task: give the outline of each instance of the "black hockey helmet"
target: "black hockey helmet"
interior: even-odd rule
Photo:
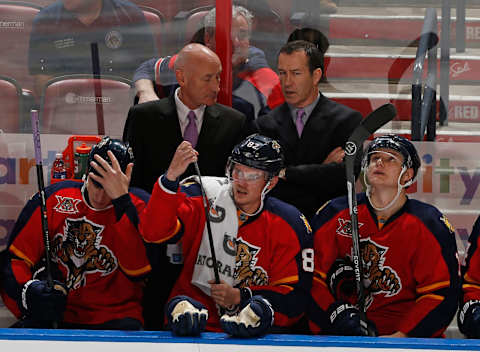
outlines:
[[[377,150],[382,148],[386,148],[394,150],[402,154],[404,160],[403,164],[407,169],[412,167],[414,171],[414,175],[413,179],[415,179],[421,164],[419,156],[414,145],[407,139],[401,136],[394,134],[387,134],[374,138],[367,148],[364,154],[364,159],[362,165],[362,169],[366,168],[369,165],[371,153]]]
[[[284,164],[283,159],[284,159],[282,150],[280,144],[275,140],[259,134],[253,134],[248,137],[238,144],[234,148],[229,159],[229,166],[233,162],[248,166],[253,168],[262,170],[268,172],[270,177],[278,175]]]
[[[108,151],[112,152],[119,163],[122,171],[125,172],[128,164],[134,161],[132,149],[129,147],[128,143],[124,143],[120,140],[116,139],[112,139],[108,136],[104,136],[99,143],[93,146],[89,154],[88,161],[88,167],[87,174],[92,171],[96,176],[98,173],[90,164],[91,161],[95,161],[94,156],[98,154],[101,157],[105,160],[111,165],[113,165],[107,153]],[[102,187],[99,183],[92,180],[97,187]]]

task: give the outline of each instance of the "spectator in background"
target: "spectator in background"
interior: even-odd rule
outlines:
[[[216,54],[208,48],[200,44],[189,44],[177,55],[174,66],[174,73],[180,86],[172,96],[142,104],[134,105],[129,111],[123,138],[128,141],[133,148],[135,161],[132,177],[132,185],[151,192],[159,176],[165,173],[178,146],[185,140],[199,152],[199,168],[204,175],[224,176],[227,160],[234,145],[242,139],[246,128],[246,120],[244,115],[233,109],[216,103],[220,80],[221,66],[220,60]],[[152,275],[146,294],[146,305],[145,312],[147,329],[161,329],[163,307],[180,270],[181,249],[171,244],[168,250],[170,260],[167,259],[167,247],[163,246],[159,264],[154,266],[160,268],[159,272]],[[191,164],[179,177],[185,177],[196,173]]]
[[[362,118],[360,113],[326,98],[319,90],[318,86],[324,70],[323,54],[314,44],[304,41],[288,42],[281,50],[278,59],[278,72],[286,102],[268,114],[257,119],[256,126],[260,133],[275,139],[282,145],[285,155],[285,166],[280,173],[280,180],[272,195],[295,206],[309,218],[313,216],[316,210],[328,200],[346,193],[345,167],[343,161],[344,152],[342,148],[355,127],[359,124]]]
[[[253,116],[247,116],[252,120],[284,102],[278,77],[273,70],[269,67],[262,50],[251,46],[249,40],[251,33],[253,16],[246,8],[239,6],[232,6],[232,36],[233,52],[232,56],[233,72],[232,92],[233,96],[233,107],[236,108],[246,102],[253,107]],[[138,94],[140,103],[159,99],[153,87],[155,83],[163,87],[164,92],[168,95],[172,94],[177,84],[173,68],[177,55],[161,58],[155,58],[143,63],[135,72],[134,79]],[[204,22],[205,28],[203,42],[210,49],[215,50],[215,8],[206,15]],[[239,111],[246,112],[241,107]]]
[[[23,317],[15,326],[22,328],[50,328],[55,320],[60,328],[139,330],[143,329],[143,323],[141,302],[143,285],[142,280],[151,269],[140,233],[139,219],[150,197],[147,193],[138,189],[129,189],[132,161],[131,150],[120,141],[106,137],[90,151],[88,173],[84,183],[65,181],[48,186],[45,190],[52,273],[54,286],[49,285],[45,268],[45,247],[42,232],[40,195],[36,194],[27,204],[19,216],[8,242],[7,252],[2,254],[1,268],[2,274],[2,297],[6,305],[17,318]]]
[[[146,59],[155,55],[156,51],[153,36],[141,10],[135,5],[126,0],[61,0],[41,10],[35,19],[30,40],[29,59],[29,73],[35,76],[35,94],[39,98],[44,86],[48,80],[54,77],[69,74],[93,74],[92,64],[91,43],[98,43],[100,74],[105,75],[113,75],[131,79],[135,68]]]

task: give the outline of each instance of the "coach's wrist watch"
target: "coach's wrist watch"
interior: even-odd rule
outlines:
[[[278,176],[280,176],[278,177],[285,180],[286,178],[286,168],[282,168],[280,171]]]

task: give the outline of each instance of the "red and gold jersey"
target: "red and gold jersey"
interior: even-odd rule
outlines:
[[[469,244],[467,252],[465,272],[463,276],[462,291],[463,289],[463,303],[464,303],[470,300],[480,300],[480,251],[478,250],[480,237],[480,217],[478,217],[473,227],[469,240]]]
[[[377,218],[365,195],[361,193],[358,197],[358,215],[361,255],[363,262],[363,277],[365,289],[365,303],[367,318],[374,322],[381,336],[399,331],[413,337],[441,336],[455,314],[458,300],[459,271],[454,230],[446,218],[434,207],[418,201],[409,199],[402,208],[380,227]],[[326,282],[327,273],[337,258],[352,257],[351,225],[347,197],[333,199],[319,211],[312,221],[314,232],[315,269],[312,293],[315,304],[310,318],[319,328],[324,327],[328,320],[325,312],[334,299]]]
[[[295,208],[272,197],[266,197],[263,209],[258,215],[241,220],[236,239],[226,238],[223,244],[236,251],[235,268],[219,262],[219,271],[233,277],[237,288],[249,287],[254,295],[259,294],[269,300],[275,311],[275,319],[274,324],[278,327],[287,327],[300,319],[306,308],[313,269],[312,233],[306,218]],[[156,183],[147,210],[146,219],[142,226],[158,228],[154,237],[144,238],[148,242],[157,242],[176,241],[181,238],[184,258],[184,267],[170,296],[187,295],[203,303],[209,311],[207,330],[220,331],[218,310],[212,299],[191,282],[195,265],[213,266],[211,258],[198,255],[205,224],[205,212],[198,183],[183,187],[181,192],[174,193],[166,191]]]
[[[114,200],[112,205],[102,210],[92,209],[86,202],[82,194],[82,183],[66,181],[46,187],[46,200],[50,249],[56,279],[65,283],[69,290],[66,310],[64,316],[64,322],[76,324],[99,324],[111,320],[129,317],[143,321],[141,304],[142,290],[141,280],[131,280],[140,278],[150,271],[150,267],[143,242],[138,229],[140,214],[145,208],[148,201],[148,194],[139,190],[132,189],[129,194]],[[40,199],[37,193],[25,206],[17,221],[8,243],[8,263],[4,269],[4,296],[6,304],[18,317],[21,313],[18,304],[22,285],[32,278],[32,271],[40,262],[44,256],[45,247],[43,241],[40,208]]]

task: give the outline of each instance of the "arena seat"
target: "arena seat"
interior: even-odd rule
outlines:
[[[163,43],[162,37],[163,35],[163,27],[165,20],[165,16],[158,10],[154,8],[145,6],[138,6],[142,10],[146,20],[150,26],[153,35],[155,40],[155,44],[158,52],[160,54],[162,49]]]
[[[133,85],[131,81],[119,77],[105,76],[96,79],[89,75],[70,75],[55,78],[49,81],[45,87],[42,96],[40,111],[40,124],[42,133],[59,134],[101,134],[97,124],[97,110],[101,108],[103,112],[105,134],[114,137],[120,137],[122,133],[127,114],[133,100]]]
[[[180,3],[182,2],[178,0],[130,0],[138,6],[144,6],[156,9],[162,13],[167,21],[171,20],[178,12],[181,8]]]
[[[34,18],[42,7],[36,5],[22,2],[0,1],[0,38],[0,51],[2,54],[0,57],[0,75],[11,77],[17,81],[21,88],[31,90],[33,89],[33,78],[28,71],[28,52],[30,35]]]
[[[3,116],[0,125],[0,130],[6,133],[18,133],[20,130],[21,120],[20,122],[21,100],[21,88],[15,80],[7,77],[0,76],[0,105],[2,109],[2,114]]]

